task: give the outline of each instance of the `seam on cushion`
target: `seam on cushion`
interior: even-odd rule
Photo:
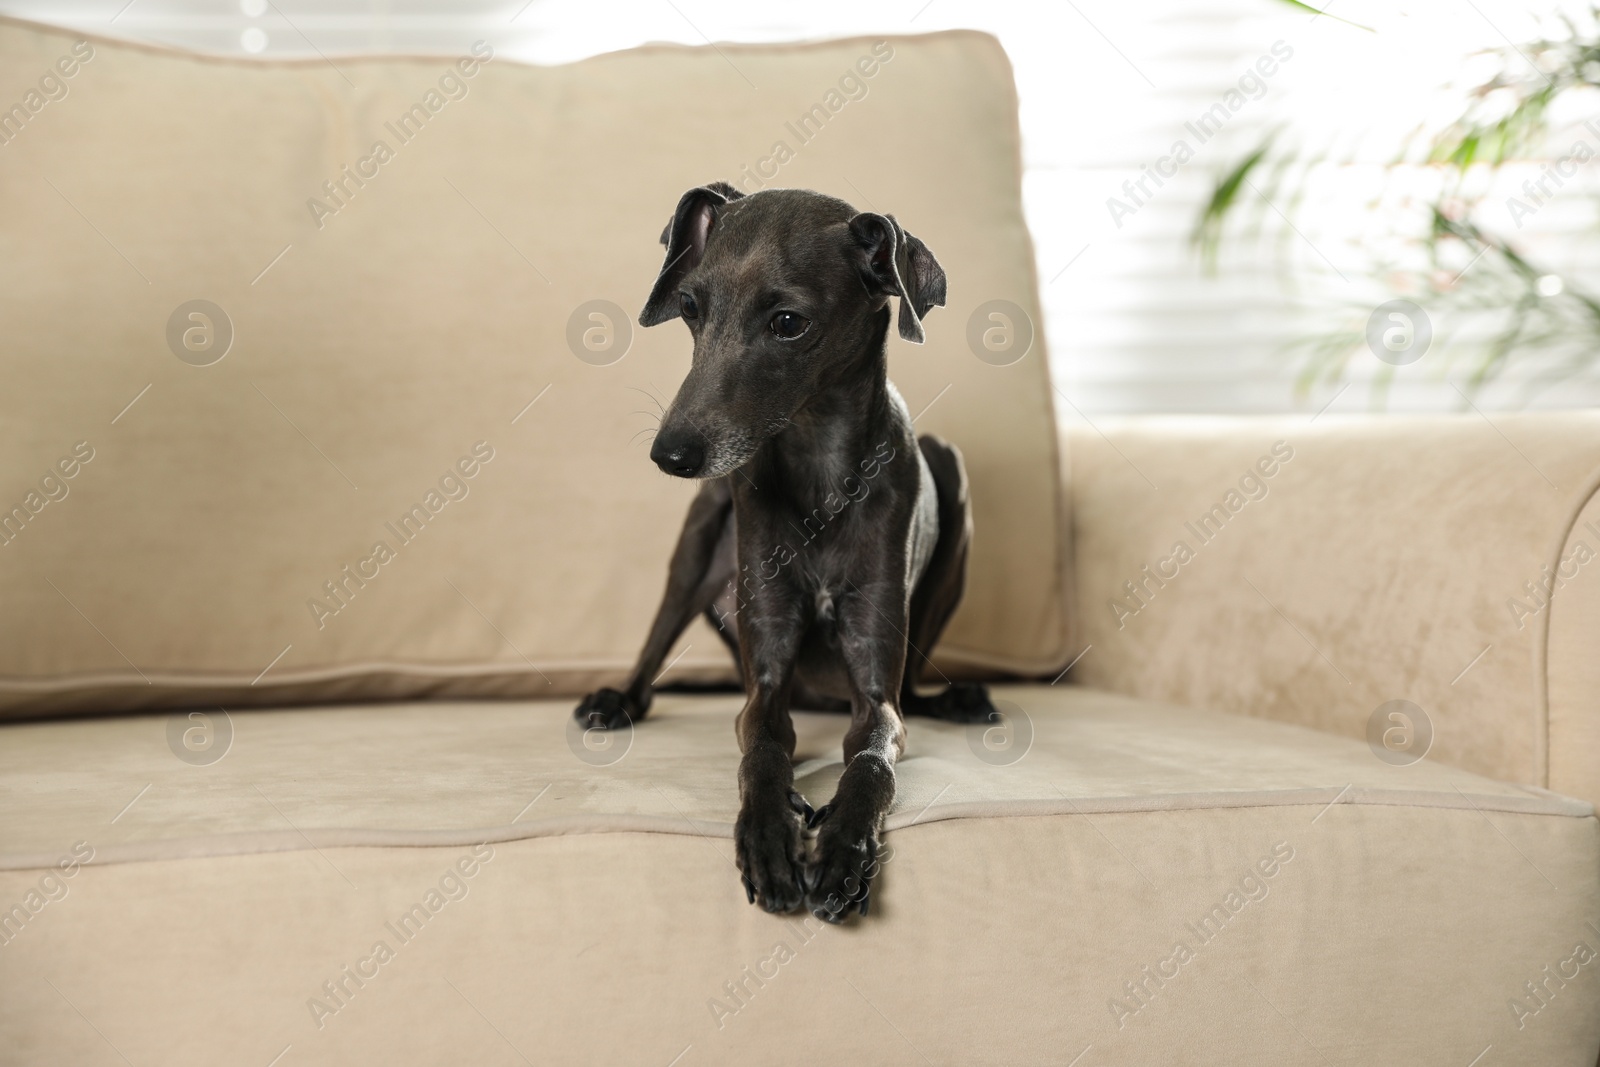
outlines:
[[[1549,632],[1553,614],[1552,604],[1548,602],[1536,626],[1533,643],[1533,662],[1535,713],[1535,775],[1541,785],[1550,787],[1549,753],[1550,737],[1549,670]],[[1588,479],[1557,538],[1550,561],[1551,573],[1558,573],[1563,550],[1569,542],[1579,519],[1584,511],[1600,491],[1600,467]],[[1550,598],[1553,603],[1553,591]]]
[[[725,42],[713,45],[650,43],[599,53],[560,63],[538,63],[495,56],[496,61],[530,69],[562,69],[623,55],[730,51],[781,54],[824,49],[843,44],[885,41],[911,41],[950,37],[986,40],[1003,50],[994,34],[969,28],[954,28],[923,33],[856,34],[803,41],[777,42]],[[10,26],[44,34],[62,36],[161,57],[200,61],[244,70],[318,68],[326,66],[327,58],[241,58],[232,54],[208,52],[169,44],[105,35],[55,23],[0,14],[0,26]],[[432,63],[453,58],[456,52],[357,52],[343,53],[335,51],[327,54],[344,62],[405,62]]]
[[[1073,525],[1073,498],[1071,488],[1071,446],[1064,427],[1060,425],[1054,401],[1055,386],[1047,361],[1045,371],[1051,394],[1048,400],[1053,428],[1051,447],[1054,477],[1056,541],[1055,551],[1061,643],[1059,660],[1064,674],[1074,661],[1071,657],[1079,639],[1075,531]],[[1052,664],[1048,670],[1054,671],[1057,664]]]
[[[907,808],[886,819],[886,831],[895,832],[917,825],[949,820],[1185,811],[1297,806],[1327,810],[1334,806],[1430,808],[1544,817],[1593,818],[1596,810],[1589,802],[1547,793],[1524,797],[1434,793],[1422,791],[1341,787],[1202,793],[951,803],[913,813]],[[98,846],[89,866],[350,847],[373,848],[453,847],[578,834],[640,832],[732,839],[733,823],[675,816],[588,813],[535,820],[522,825],[438,830],[404,830],[327,828],[233,833]],[[0,855],[0,871],[46,869],[58,864],[58,852]]]
[[[272,679],[257,685],[258,672],[167,672],[148,670],[141,676],[124,671],[83,672],[34,678],[0,675],[0,694],[48,694],[129,685],[143,691],[156,684],[178,688],[239,686],[264,692],[287,686],[374,674],[389,674],[452,678],[532,675],[527,666],[508,662],[446,663],[405,663],[380,660],[273,672]],[[1003,657],[954,646],[943,646],[938,651],[961,663],[1007,671],[1049,670],[1055,659],[1037,661]],[[542,661],[539,669],[548,672],[626,672],[633,664],[623,659],[596,659],[592,660]],[[708,662],[687,665],[719,669],[732,663]]]
[[[260,674],[251,676],[246,672],[175,672],[145,671],[141,676],[122,671],[85,672],[36,678],[0,676],[0,693],[49,693],[99,687],[131,685],[146,689],[149,685],[168,685],[176,687],[242,685],[265,692],[284,686],[376,673],[411,674],[441,677],[461,677],[533,674],[527,666],[510,663],[479,662],[458,664],[438,663],[406,663],[377,660],[349,664],[302,668],[297,671],[275,672],[272,680],[257,686]],[[549,671],[589,671],[626,670],[630,664],[623,660],[597,659],[544,664]]]
[[[1048,673],[1068,663],[1076,637],[1076,604],[1073,563],[1069,556],[1070,536],[1070,495],[1064,482],[1067,472],[1063,465],[1066,454],[1063,432],[1055,402],[1056,391],[1044,328],[1044,310],[1039,280],[1036,250],[1026,217],[1022,184],[1025,171],[1020,120],[1020,101],[1016,87],[1015,70],[1002,45],[999,50],[1006,70],[1014,170],[1017,179],[1016,194],[1027,279],[1039,321],[1034,324],[1034,348],[1043,378],[1051,473],[1052,511],[1055,534],[1053,549],[1057,613],[1057,652],[1045,660],[1019,669]],[[976,661],[969,655],[967,662]]]

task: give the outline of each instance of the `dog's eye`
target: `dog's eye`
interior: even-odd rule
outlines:
[[[779,313],[771,320],[770,327],[772,331],[779,339],[786,340],[796,339],[806,333],[812,322],[793,312],[784,311]]]
[[[680,296],[680,304],[682,317],[686,320],[692,320],[698,318],[699,314],[699,309],[697,304],[693,297],[687,293],[682,293]]]

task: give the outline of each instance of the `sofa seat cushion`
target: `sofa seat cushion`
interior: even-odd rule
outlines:
[[[738,806],[734,722],[741,696],[661,693],[647,719],[630,731],[587,735],[571,720],[571,701],[434,703],[132,716],[121,720],[43,721],[8,726],[0,763],[5,790],[3,867],[36,865],[84,828],[104,825],[137,795],[132,807],[92,841],[102,862],[339,846],[453,845],[570,833],[645,831],[730,838]],[[1590,812],[1588,804],[1475,776],[1426,761],[1401,769],[1377,760],[1365,746],[1283,724],[1209,713],[1072,687],[1019,686],[996,689],[1007,722],[967,727],[913,718],[889,829],[959,817],[1333,803],[1422,806],[1575,816]],[[829,800],[841,770],[844,715],[797,713],[797,787],[817,807]],[[191,760],[175,757],[168,736]]]
[[[675,1062],[760,1062],[780,1040],[799,1059],[995,1064],[1112,1063],[1469,1062],[1487,1046],[1518,1050],[1505,1061],[1592,1066],[1600,1032],[1600,840],[1590,804],[1423,762],[1393,767],[1360,744],[1294,727],[1065,687],[1002,687],[1007,724],[972,728],[913,719],[872,917],[843,930],[747,907],[732,864],[737,695],[661,694],[649,719],[602,752],[568,733],[568,702],[416,704],[214,714],[210,750],[183,747],[182,731],[205,723],[155,716],[10,724],[0,730],[0,906],[10,907],[0,979],[0,1044],[20,1051],[16,1062],[100,1062],[114,1046],[134,1063],[270,1062],[288,1046],[287,1063],[440,1062],[469,1055],[547,1063]],[[827,801],[838,774],[843,715],[798,714],[797,784],[814,805]]]

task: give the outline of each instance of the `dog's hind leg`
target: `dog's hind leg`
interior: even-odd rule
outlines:
[[[575,710],[575,717],[590,727],[615,728],[640,719],[648,712],[652,699],[654,682],[670,649],[696,615],[708,610],[733,577],[731,489],[725,477],[705,482],[691,505],[672,557],[666,590],[636,664],[622,690],[602,688],[584,697]]]
[[[972,525],[965,470],[959,450],[934,435],[922,435],[917,443],[931,471],[938,493],[939,536],[927,568],[914,589],[910,604],[907,662],[902,681],[901,706],[903,713],[959,722],[989,721],[995,712],[985,686],[974,683],[951,683],[942,691],[929,697],[916,693],[915,684],[935,646],[964,592]]]

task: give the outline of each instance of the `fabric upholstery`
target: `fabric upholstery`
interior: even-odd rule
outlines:
[[[1600,961],[1567,964],[1574,975],[1537,1002],[1524,987],[1600,941],[1588,924],[1600,908],[1600,847],[1592,806],[1427,762],[1401,768],[1378,761],[1365,745],[1290,726],[1062,687],[1004,688],[1013,749],[960,726],[914,721],[871,921],[842,930],[767,915],[744,903],[727,839],[736,805],[733,696],[668,696],[611,765],[582,761],[565,742],[568,703],[426,704],[237,713],[227,755],[203,767],[173,757],[164,715],[10,725],[0,758],[1,904],[19,903],[81,841],[94,852],[2,946],[0,1041],[20,1064],[111,1060],[110,1044],[136,1063],[286,1062],[455,1062],[469,1057],[557,1064],[794,1062],[969,1063],[1219,1064],[1468,1062],[1491,1044],[1503,1062],[1589,1067],[1600,1039]],[[831,792],[845,717],[800,715],[800,786],[815,803]]]
[[[1378,709],[1393,699],[1416,703],[1433,726],[1432,758],[1494,777],[1600,799],[1594,648],[1600,647],[1600,616],[1590,566],[1562,565],[1575,574],[1545,611],[1531,589],[1582,541],[1600,551],[1600,537],[1588,528],[1600,454],[1600,414],[1575,412],[1522,415],[1289,419],[1102,419],[1071,438],[1076,585],[1085,652],[1070,677],[1084,684],[1177,703],[1281,719],[1352,737],[1364,737]],[[1549,625],[1548,667],[1542,635]]]

